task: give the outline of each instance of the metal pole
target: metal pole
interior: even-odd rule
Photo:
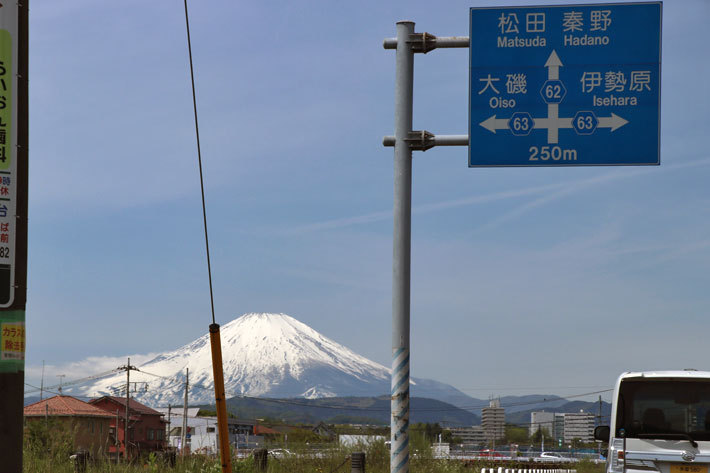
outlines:
[[[409,473],[409,370],[410,338],[410,278],[412,151],[406,140],[412,128],[413,90],[413,67],[414,59],[412,45],[409,41],[410,35],[414,33],[414,21],[399,21],[397,27],[395,98],[394,194],[392,326],[391,425],[391,448],[390,473]]]
[[[167,430],[165,437],[166,443],[166,444],[169,448],[170,445],[170,441],[171,423],[171,411],[172,407],[169,403],[168,409]]]
[[[429,139],[432,147],[439,146],[469,146],[469,135],[432,135]],[[383,137],[383,145],[387,147],[391,147],[395,145],[395,137],[390,135]]]
[[[189,378],[189,368],[186,368],[186,376],[184,396],[183,409],[183,417],[181,437],[181,456],[184,457],[186,453],[187,430],[188,400]]]
[[[118,434],[119,430],[120,419],[119,414],[120,411],[117,407],[116,412],[116,418],[114,432],[115,436],[116,458],[116,464],[118,465],[119,461],[120,451],[120,443]]]
[[[432,49],[447,48],[469,48],[470,38],[466,36],[446,37],[437,37],[432,35],[429,40],[432,44]],[[397,49],[398,38],[388,38],[383,41],[383,49]]]
[[[129,436],[128,438],[129,426],[129,406],[130,384],[130,373],[131,367],[130,362],[130,358],[128,358],[127,361],[126,371],[127,375],[126,398],[125,420],[124,439],[124,460],[128,463],[128,444]]]

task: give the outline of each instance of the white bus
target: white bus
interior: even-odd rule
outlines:
[[[617,381],[614,392],[610,426],[600,426],[595,429],[595,438],[609,443],[606,473],[709,473],[710,457],[710,372],[693,370],[681,371],[628,372],[621,375]]]

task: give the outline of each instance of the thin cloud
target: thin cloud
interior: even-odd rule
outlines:
[[[562,183],[531,187],[468,197],[461,199],[450,200],[416,206],[412,210],[412,214],[424,214],[459,207],[481,204],[514,198],[553,192],[521,206],[488,223],[478,227],[474,233],[494,228],[525,213],[526,211],[556,200],[569,194],[617,180],[630,178],[658,171],[658,167],[646,167],[623,171],[619,170],[591,178]],[[378,222],[392,219],[392,211],[380,211],[367,214],[328,220],[295,227],[284,231],[284,235],[298,235],[353,226]],[[664,169],[675,170],[693,167],[704,166],[710,164],[710,158],[679,164],[665,165]]]
[[[475,229],[471,234],[475,234],[496,228],[505,223],[521,216],[530,210],[558,200],[571,194],[585,190],[598,185],[601,185],[618,180],[631,178],[655,172],[659,169],[651,166],[651,168],[635,168],[629,171],[622,171],[618,170],[596,177],[574,181],[564,186],[561,190],[526,203],[511,210],[489,222],[483,224]],[[667,170],[677,170],[694,167],[710,165],[710,159],[706,158],[701,160],[692,161],[685,163],[663,166]]]
[[[422,214],[464,206],[473,205],[538,194],[561,188],[566,184],[551,184],[553,185],[538,186],[469,197],[465,198],[421,205],[417,206],[412,209],[412,214]],[[372,223],[392,219],[392,211],[381,211],[363,215],[330,220],[296,227],[287,231],[288,234],[302,234],[325,230],[341,228],[356,225]]]
[[[45,364],[44,368],[40,365],[35,364],[27,365],[25,371],[28,384],[35,386],[40,386],[43,376],[44,380],[45,389],[56,389],[60,383],[64,385],[73,383],[75,380],[79,380],[101,374],[115,369],[126,364],[127,358],[131,358],[131,365],[139,366],[147,362],[156,357],[159,353],[147,353],[120,357],[98,356],[90,356],[83,360],[59,364]],[[35,391],[35,389],[31,389],[28,391]]]

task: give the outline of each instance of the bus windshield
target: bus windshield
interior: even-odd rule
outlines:
[[[620,386],[617,412],[615,436],[620,437],[622,428],[627,438],[666,438],[670,439],[687,438],[691,440],[710,440],[710,380],[701,379],[697,380],[656,380],[652,378],[624,379]]]

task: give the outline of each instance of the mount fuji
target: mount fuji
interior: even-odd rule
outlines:
[[[390,369],[355,353],[290,316],[284,314],[248,313],[220,327],[226,398],[238,396],[281,398],[311,398],[354,396],[380,396],[390,392]],[[213,374],[209,333],[175,350],[161,354],[130,372],[131,385],[136,381],[138,389],[130,395],[142,403],[155,407],[183,403],[186,370],[189,370],[189,404],[214,404]],[[471,406],[481,402],[446,384],[426,379],[412,379],[412,396],[432,398],[460,406]],[[126,376],[124,371],[95,380],[91,384],[73,388],[72,393],[80,396],[119,395],[125,393]]]

